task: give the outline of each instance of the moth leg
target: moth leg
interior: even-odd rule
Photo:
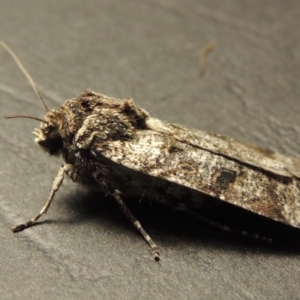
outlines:
[[[46,213],[53,199],[56,192],[57,192],[63,181],[65,172],[68,170],[68,165],[63,165],[59,170],[52,184],[52,185],[49,196],[47,200],[41,210],[40,210],[39,214],[34,217],[25,223],[21,224],[18,225],[11,228],[14,233],[21,231],[33,225],[42,215]]]
[[[152,252],[153,255],[155,260],[158,261],[160,260],[160,255],[159,250],[157,246],[153,241],[152,239],[143,228],[140,223],[134,216],[124,202],[120,196],[120,192],[116,189],[112,194],[119,205],[121,209],[125,215],[131,222],[141,234],[151,248]]]
[[[270,244],[273,240],[272,239],[258,234],[252,233],[246,231],[238,230],[231,228],[225,225],[221,224],[217,222],[212,221],[189,209],[185,209],[187,208],[183,209],[180,209],[194,218],[199,220],[211,226],[226,232],[230,232],[241,236],[248,236],[254,239],[257,239]]]

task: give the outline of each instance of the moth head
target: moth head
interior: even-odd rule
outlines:
[[[52,155],[58,155],[61,153],[63,146],[63,138],[61,132],[61,120],[60,116],[57,112],[53,111],[46,114],[45,121],[40,124],[40,128],[34,129],[33,134],[36,136],[35,141],[47,152]]]
[[[48,112],[44,120],[43,119],[36,117],[25,115],[15,115],[5,116],[6,119],[21,118],[27,118],[36,120],[41,121],[40,128],[35,128],[33,132],[35,136],[35,141],[47,152],[52,155],[58,155],[61,153],[63,146],[63,138],[61,133],[62,131],[61,129],[63,124],[63,120],[60,115],[57,111]]]
[[[59,155],[61,151],[63,146],[62,137],[58,129],[59,128],[48,128],[50,129],[46,131],[39,129],[41,128],[36,128],[32,133],[36,136],[35,141],[47,152],[52,155]]]

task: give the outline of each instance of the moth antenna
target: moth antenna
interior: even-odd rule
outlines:
[[[7,116],[3,117],[6,119],[21,118],[26,118],[35,120],[48,124],[46,121],[40,118],[28,115],[9,115],[11,116]]]
[[[12,49],[2,41],[0,43],[3,48],[10,54],[17,64],[21,70],[28,80],[36,94],[42,103],[46,111],[48,112],[50,111],[42,97],[38,90],[36,85],[34,81],[19,59]]]

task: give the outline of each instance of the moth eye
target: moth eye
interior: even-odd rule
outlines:
[[[62,137],[58,129],[53,129],[48,133],[47,137],[49,145],[52,145],[48,148],[51,148],[51,152],[54,153],[60,150],[62,150],[61,149],[63,145]]]
[[[58,154],[62,148],[63,146],[63,140],[61,135],[58,129],[57,128],[53,128],[47,133],[46,138],[45,140],[39,141],[39,143],[45,150],[51,154]]]

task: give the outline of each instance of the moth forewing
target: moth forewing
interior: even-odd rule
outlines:
[[[129,141],[112,141],[111,148],[101,151],[103,155],[115,162],[121,164],[138,172],[142,172],[161,180],[162,182],[157,182],[157,186],[161,186],[163,181],[172,182],[195,190],[199,192],[238,206],[274,220],[296,227],[300,227],[300,184],[295,165],[299,165],[299,158],[288,158],[273,152],[245,145],[228,138],[221,137],[196,130],[188,129],[176,124],[171,124],[154,118],[148,117],[146,121],[146,129],[136,131],[134,138]],[[201,206],[203,201],[202,197],[197,198],[193,197],[191,201],[184,203],[185,199],[177,199],[176,193],[165,193],[165,202],[169,204],[182,205],[189,209]]]

